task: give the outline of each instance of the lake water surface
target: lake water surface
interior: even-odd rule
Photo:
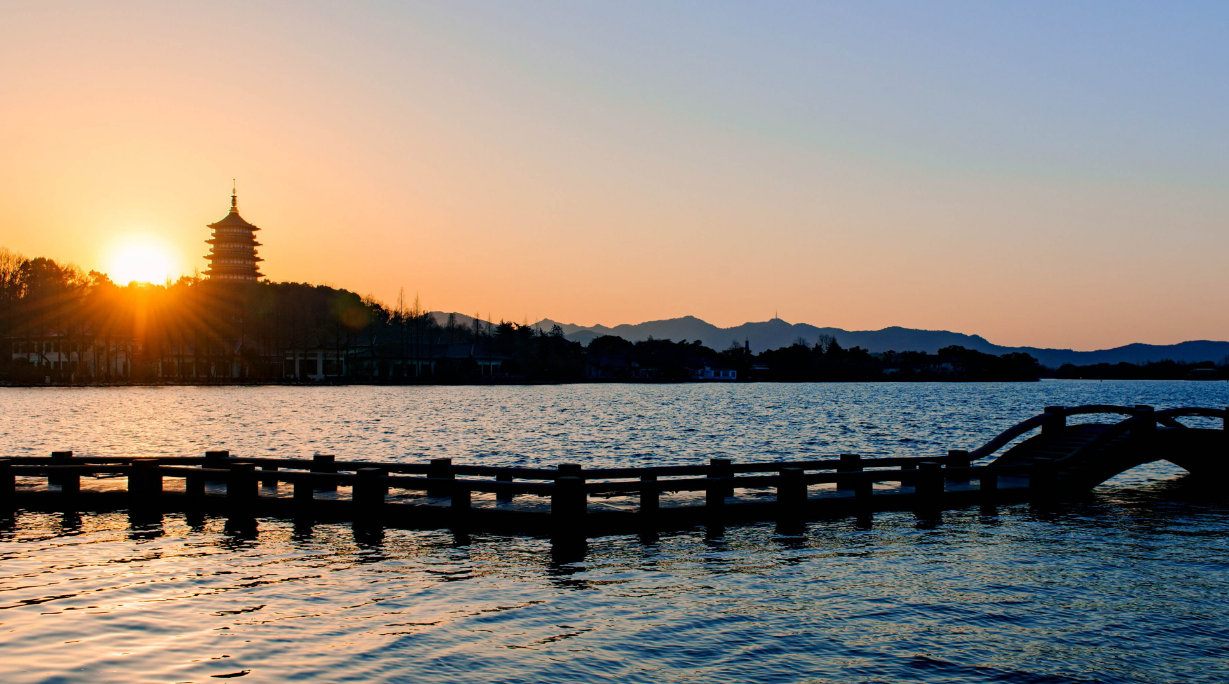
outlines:
[[[262,520],[255,535],[228,530],[223,519],[134,521],[126,515],[19,514],[0,522],[0,681],[285,681],[512,681],[1179,682],[1229,680],[1229,496],[1163,463],[1115,477],[1088,500],[1043,510],[1025,505],[949,511],[937,522],[902,513],[877,514],[869,525],[845,518],[813,522],[802,536],[780,536],[770,524],[733,527],[716,536],[700,529],[647,538],[592,538],[585,549],[556,550],[548,540],[393,529],[373,538],[341,525],[298,527],[287,521]],[[340,387],[0,389],[0,444],[4,455],[40,455],[59,448],[92,455],[189,455],[220,447],[240,456],[336,454],[339,459],[414,460],[448,455],[460,463],[625,465],[699,463],[718,455],[741,461],[828,457],[841,453],[921,456],[974,447],[1049,404],[1229,405],[1229,382],[1043,382],[976,384],[573,385],[538,387]]]

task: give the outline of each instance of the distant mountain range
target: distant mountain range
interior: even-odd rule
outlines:
[[[535,324],[536,328],[548,331],[558,324],[567,338],[584,344],[601,335],[615,335],[631,341],[648,339],[699,340],[706,346],[718,350],[747,343],[754,353],[788,346],[799,340],[812,345],[823,336],[831,336],[843,347],[862,347],[873,353],[888,351],[917,351],[933,353],[944,347],[954,345],[998,355],[1019,352],[1030,354],[1045,366],[1055,368],[1064,364],[1085,365],[1126,362],[1138,364],[1167,360],[1180,362],[1225,361],[1229,356],[1229,341],[1189,341],[1171,345],[1132,344],[1111,349],[1092,351],[1027,347],[1010,347],[993,344],[981,336],[945,331],[912,329],[895,326],[873,331],[850,331],[838,328],[789,323],[778,318],[763,322],[751,322],[731,328],[721,328],[691,316],[610,327],[567,324],[545,319]]]
[[[1171,345],[1131,344],[1110,349],[1091,351],[1029,347],[1010,347],[993,344],[981,336],[945,331],[913,329],[895,326],[873,331],[850,331],[838,328],[789,323],[779,318],[727,328],[721,328],[692,316],[609,327],[600,325],[583,326],[544,319],[531,326],[546,332],[558,325],[568,339],[586,345],[595,338],[604,335],[614,335],[634,342],[648,339],[699,340],[706,346],[716,350],[748,344],[754,353],[790,346],[799,340],[811,346],[824,336],[831,336],[843,347],[861,347],[873,353],[888,351],[916,351],[933,353],[944,347],[953,345],[997,355],[1019,352],[1030,354],[1046,367],[1057,368],[1065,364],[1082,365],[1124,362],[1138,364],[1168,360],[1186,363],[1209,361],[1222,363],[1229,359],[1229,341],[1189,341]],[[475,319],[462,314],[454,314],[456,325],[471,327]],[[430,312],[441,325],[446,324],[449,314],[442,312]]]

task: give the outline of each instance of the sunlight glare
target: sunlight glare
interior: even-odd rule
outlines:
[[[133,237],[120,242],[113,248],[108,263],[107,274],[117,285],[126,285],[131,282],[161,284],[175,277],[174,260],[166,246],[154,239],[143,237],[137,238]]]

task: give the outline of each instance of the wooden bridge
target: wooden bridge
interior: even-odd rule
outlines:
[[[139,516],[176,511],[193,515],[216,514],[254,522],[257,516],[286,516],[301,521],[350,521],[360,526],[427,528],[580,536],[756,521],[778,521],[783,530],[799,529],[806,520],[828,515],[865,514],[886,510],[916,510],[924,514],[948,508],[1032,500],[1043,501],[1083,494],[1114,475],[1149,461],[1166,459],[1193,473],[1229,473],[1229,409],[1097,406],[1047,407],[1044,413],[1017,424],[974,451],[953,450],[938,458],[863,458],[852,453],[825,460],[743,463],[717,458],[704,465],[585,469],[576,464],[536,468],[461,465],[444,458],[418,463],[339,461],[329,454],[308,459],[238,458],[224,451],[209,451],[202,457],[165,458],[76,457],[70,452],[54,452],[48,457],[0,458],[0,514],[17,510],[101,511],[126,509]],[[1072,423],[1069,418],[1097,414],[1122,416],[1113,423]],[[1217,427],[1187,427],[1181,419],[1220,419]]]
[[[1229,420],[1229,409],[1179,408],[1157,411],[1149,406],[1088,405],[1071,408],[1056,406],[1046,408],[1043,414],[1016,425],[970,454],[975,459],[986,458],[1017,438],[1040,428],[1039,433],[1013,446],[990,463],[988,467],[1027,468],[1034,483],[1060,496],[1084,493],[1114,476],[1142,464],[1165,459],[1194,474],[1229,474],[1229,442],[1226,438],[1226,424]],[[1068,424],[1069,417],[1096,414],[1125,416],[1120,421],[1112,423],[1099,422]],[[1197,417],[1221,420],[1219,428],[1189,428],[1180,419]]]

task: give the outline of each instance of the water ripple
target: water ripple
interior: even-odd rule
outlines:
[[[135,524],[128,516],[28,513],[0,520],[0,679],[6,682],[77,681],[522,681],[1212,682],[1229,680],[1224,648],[1229,636],[1229,505],[1223,495],[1158,464],[1125,473],[1086,501],[1049,509],[1018,506],[948,512],[928,523],[903,513],[877,514],[870,524],[844,519],[818,521],[798,535],[778,535],[770,524],[670,534],[643,541],[629,536],[593,539],[582,552],[564,556],[546,540],[394,529],[373,540],[341,525],[300,526],[262,519],[255,539],[237,536],[222,519],[188,520],[179,514]],[[91,454],[178,455],[222,447],[240,454],[308,455],[317,449],[349,457],[396,460],[450,455],[460,461],[532,465],[694,463],[722,453],[743,460],[820,457],[841,453],[928,455],[977,443],[1047,404],[1229,405],[1225,383],[1037,383],[1025,385],[808,385],[401,388],[141,388],[70,390],[0,390],[7,453],[24,454],[67,448]]]

